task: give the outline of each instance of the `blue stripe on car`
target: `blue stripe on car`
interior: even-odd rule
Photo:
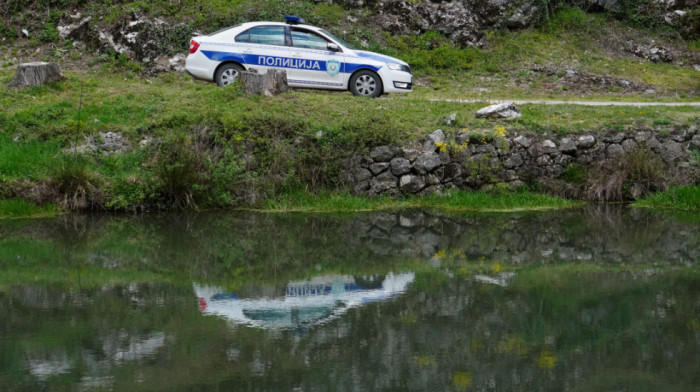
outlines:
[[[234,61],[251,66],[267,66],[279,68],[302,69],[326,72],[327,61],[270,56],[213,51],[202,50],[202,53],[208,58],[214,61]],[[360,69],[369,69],[377,72],[381,67],[366,64],[344,63],[340,63],[340,73],[352,73]]]
[[[393,58],[386,56],[378,55],[378,54],[356,51],[356,55],[360,57],[367,58],[378,61],[389,63],[394,63],[399,64],[401,63],[397,60]]]

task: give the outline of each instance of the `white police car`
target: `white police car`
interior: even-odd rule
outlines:
[[[262,73],[274,68],[287,70],[288,85],[295,87],[317,88],[339,90],[350,90],[355,96],[376,97],[384,93],[402,93],[411,91],[413,79],[408,64],[395,58],[354,48],[349,44],[320,28],[304,24],[303,19],[296,17],[285,17],[287,23],[267,22],[249,22],[205,36],[192,37],[185,70],[194,78],[215,82],[220,86],[225,86],[235,81],[241,71],[253,68]]]

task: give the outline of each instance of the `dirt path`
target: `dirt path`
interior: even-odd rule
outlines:
[[[648,106],[669,106],[678,107],[683,106],[700,107],[700,102],[622,102],[600,101],[573,101],[551,100],[503,100],[481,99],[428,99],[431,101],[455,102],[462,103],[478,103],[483,102],[495,104],[506,103],[511,103],[523,105],[530,104],[561,105],[601,106],[633,106],[637,107]]]

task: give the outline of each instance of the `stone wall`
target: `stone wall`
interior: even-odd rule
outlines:
[[[689,127],[665,134],[651,131],[592,133],[551,137],[531,135],[499,136],[474,136],[462,132],[450,135],[439,129],[408,146],[380,146],[371,151],[368,156],[355,156],[349,164],[346,177],[355,195],[377,196],[386,195],[394,197],[408,194],[425,195],[451,189],[486,190],[499,183],[504,183],[515,189],[529,182],[559,178],[568,166],[574,163],[589,168],[606,164],[613,169],[635,151],[648,155],[648,160],[659,161],[670,183],[687,184],[697,182],[698,158],[691,152],[700,148],[700,136],[697,125]]]

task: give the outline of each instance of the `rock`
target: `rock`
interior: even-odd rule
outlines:
[[[445,188],[443,185],[439,184],[437,185],[433,185],[425,188],[418,194],[421,196],[425,196],[433,194],[441,194],[443,193]]]
[[[442,182],[440,176],[439,176],[435,173],[430,173],[425,176],[425,181],[427,185],[434,185],[439,184]]]
[[[476,118],[491,118],[510,119],[517,118],[522,116],[520,109],[511,103],[503,103],[489,106],[481,109],[476,113]]]
[[[473,151],[477,154],[486,154],[494,156],[498,154],[497,153],[496,149],[493,145],[489,144],[484,144],[480,145],[476,145]]]
[[[609,158],[617,158],[623,155],[624,151],[622,147],[618,144],[611,144],[607,147],[606,152],[606,156]]]
[[[24,63],[19,65],[14,79],[6,85],[9,87],[20,88],[24,88],[32,86],[39,86],[48,83],[56,82],[62,80],[63,76],[57,63],[53,62],[33,62],[29,63]]]
[[[381,146],[376,148],[370,152],[370,158],[377,162],[387,162],[391,161],[391,159],[395,157],[398,152],[398,147],[390,146]]]
[[[516,144],[518,146],[523,148],[527,148],[530,147],[531,143],[531,142],[527,137],[520,135],[513,140]]]
[[[637,149],[638,147],[637,143],[632,139],[627,139],[621,145],[624,151],[628,153],[633,151]]]
[[[410,172],[411,170],[411,163],[408,159],[404,158],[393,158],[390,163],[392,173],[397,176],[401,176]]]
[[[390,166],[390,163],[386,162],[379,162],[371,165],[370,165],[369,169],[375,176],[380,174],[387,170]]]
[[[524,161],[521,154],[517,153],[507,159],[504,163],[505,168],[510,169],[520,167],[524,162]]]
[[[406,175],[401,177],[399,183],[399,187],[403,192],[410,193],[416,193],[425,188],[426,184],[425,180],[422,176],[410,175]]]
[[[370,180],[373,176],[371,172],[368,169],[360,168],[354,172],[353,176],[356,183],[358,183]]]
[[[415,161],[421,154],[421,151],[415,149],[407,148],[402,148],[401,150],[401,154],[403,157],[411,162]]]
[[[682,144],[674,141],[667,141],[661,145],[661,156],[665,163],[671,166],[674,162],[686,154]]]
[[[415,168],[418,173],[423,174],[430,172],[439,167],[442,163],[439,155],[433,152],[421,155],[413,164],[414,169]]]
[[[371,195],[378,195],[397,187],[398,178],[392,175],[390,171],[385,171],[378,176],[372,179],[369,184],[369,191]]]
[[[618,132],[610,132],[605,136],[603,140],[607,143],[615,143],[619,144],[620,143],[624,140],[626,136],[624,133]]]
[[[700,135],[694,135],[690,142],[691,144],[692,145],[697,148],[700,149]]]
[[[548,154],[553,153],[557,151],[557,147],[556,145],[553,141],[549,140],[545,140],[541,143],[542,151],[543,153]]]
[[[584,149],[588,149],[594,146],[596,142],[596,140],[594,136],[590,135],[583,135],[578,138],[577,142],[577,146]]]
[[[456,163],[452,163],[448,165],[447,165],[444,170],[443,175],[444,180],[450,181],[451,180],[462,175],[462,169],[460,164]]]
[[[469,135],[465,132],[459,132],[455,139],[456,143],[460,145],[462,145],[468,142],[469,140]]]
[[[128,145],[128,141],[123,136],[120,132],[113,132],[99,133],[98,147],[98,151],[99,151],[105,154],[122,153],[127,149]]]
[[[455,123],[457,115],[456,113],[453,113],[448,116],[444,117],[440,120],[440,122],[446,125],[451,125],[454,123]]]
[[[564,154],[572,155],[576,153],[577,149],[575,142],[570,138],[566,138],[562,139],[558,150]]]
[[[444,143],[446,139],[444,132],[440,128],[432,133],[426,136],[426,140],[422,147],[425,152],[433,152],[437,151],[438,147],[437,147],[436,143]]]
[[[637,143],[641,143],[645,142],[650,139],[651,135],[652,136],[651,132],[645,131],[640,131],[635,134],[634,139]]]

